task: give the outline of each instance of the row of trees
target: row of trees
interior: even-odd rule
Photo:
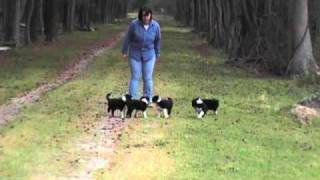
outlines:
[[[213,46],[219,48],[224,48],[232,60],[243,62],[251,61],[265,63],[269,69],[277,73],[298,74],[308,74],[317,71],[318,67],[314,59],[312,49],[312,40],[315,41],[320,32],[320,0],[219,0],[176,0],[176,19],[188,25],[193,27],[199,32],[204,35]]]
[[[134,10],[136,10],[144,6],[145,6],[150,3],[151,0],[129,0],[129,9]]]
[[[171,0],[165,0],[167,1],[161,0],[149,0],[148,4],[147,5],[151,7],[154,11],[167,14],[170,15],[174,15],[175,11],[176,11],[175,6],[175,1]]]
[[[37,41],[40,36],[44,35],[46,41],[52,41],[57,35],[59,31],[70,32],[74,30],[93,30],[92,25],[94,23],[110,23],[115,19],[125,17],[127,13],[127,8],[128,0],[0,0],[0,28],[2,36],[0,38],[0,43],[12,46],[19,46]]]

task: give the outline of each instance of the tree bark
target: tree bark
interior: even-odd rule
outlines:
[[[26,5],[25,8],[26,9],[25,12],[25,37],[24,35],[25,40],[25,44],[28,45],[31,43],[31,35],[30,37],[31,31],[31,23],[34,7],[34,0],[28,0]]]
[[[90,1],[88,0],[81,0],[79,6],[79,23],[80,29],[85,30],[89,30],[90,28]]]
[[[76,1],[74,0],[64,0],[64,5],[63,22],[63,28],[65,32],[71,32],[73,31],[73,27],[74,23],[75,13]]]
[[[58,30],[58,22],[59,18],[58,13],[58,0],[44,0],[44,30],[46,37],[46,41],[52,42],[50,41],[52,41],[56,38]]]
[[[31,19],[30,30],[30,37],[32,42],[34,42],[38,40],[38,36],[42,34],[42,15],[42,7],[43,5],[42,0],[34,0],[34,7]]]
[[[20,20],[20,0],[4,0],[5,5],[4,12],[4,39],[5,43],[14,46],[20,46],[20,32],[19,28]]]
[[[287,74],[294,75],[307,75],[311,73],[315,73],[318,69],[318,67],[315,61],[313,54],[312,46],[309,27],[308,20],[309,15],[308,14],[308,0],[293,0],[292,7],[292,17],[293,25],[292,29],[293,41],[293,57],[291,61],[288,66]]]
[[[318,0],[310,0],[309,3],[309,13],[310,21],[309,19],[311,33],[311,37],[314,42],[316,41],[318,36],[319,36],[320,32],[320,10],[319,12],[320,6],[320,1]]]

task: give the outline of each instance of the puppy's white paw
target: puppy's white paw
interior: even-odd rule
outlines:
[[[204,113],[202,110],[199,114],[198,112],[197,118],[201,119],[202,117],[203,119]]]
[[[168,111],[169,110],[165,109],[163,110],[164,116],[166,119],[169,118]]]
[[[143,117],[146,118],[147,118],[147,112],[145,110],[143,113]]]

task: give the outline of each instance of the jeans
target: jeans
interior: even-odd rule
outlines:
[[[149,97],[149,101],[151,101],[153,94],[153,71],[156,59],[155,57],[150,60],[145,61],[141,60],[130,59],[129,61],[131,72],[131,79],[129,85],[129,92],[133,99],[138,99],[140,98],[139,93],[139,80],[140,82],[142,76],[143,80],[143,96],[145,96]]]

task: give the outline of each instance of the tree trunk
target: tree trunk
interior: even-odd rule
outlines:
[[[30,29],[30,33],[31,41],[34,42],[38,40],[38,36],[42,34],[42,9],[43,5],[42,0],[34,0],[34,7],[32,16],[31,20]]]
[[[4,18],[4,1],[0,1],[0,42],[2,45],[3,41],[3,32]]]
[[[20,0],[4,0],[5,6],[4,11],[4,39],[5,43],[11,45],[15,46],[19,46],[20,44],[19,38],[20,34],[19,26],[20,22]]]
[[[44,0],[44,29],[46,37],[46,41],[52,41],[56,38],[58,29],[58,18],[59,20],[58,11],[58,0]]]
[[[71,32],[73,31],[73,27],[74,23],[75,13],[76,1],[74,0],[64,0],[64,7],[63,24],[63,28],[65,32]]]
[[[79,21],[80,29],[85,30],[89,30],[90,28],[90,1],[88,0],[81,0],[79,7]]]
[[[34,7],[34,0],[28,0],[26,5],[25,8],[26,8],[25,13],[26,13],[25,16],[25,37],[24,35],[25,40],[25,44],[27,45],[31,43],[31,38],[30,34],[31,30],[31,23]]]
[[[309,3],[309,13],[310,21],[309,19],[311,33],[311,37],[314,42],[317,40],[317,37],[320,33],[320,10],[319,12],[320,6],[320,1],[318,0],[310,0]]]
[[[293,57],[288,65],[287,74],[296,75],[305,75],[316,72],[318,68],[313,55],[312,46],[309,27],[308,20],[308,0],[293,0],[292,7],[292,17],[293,25],[292,29],[293,47],[294,47],[293,52]]]

